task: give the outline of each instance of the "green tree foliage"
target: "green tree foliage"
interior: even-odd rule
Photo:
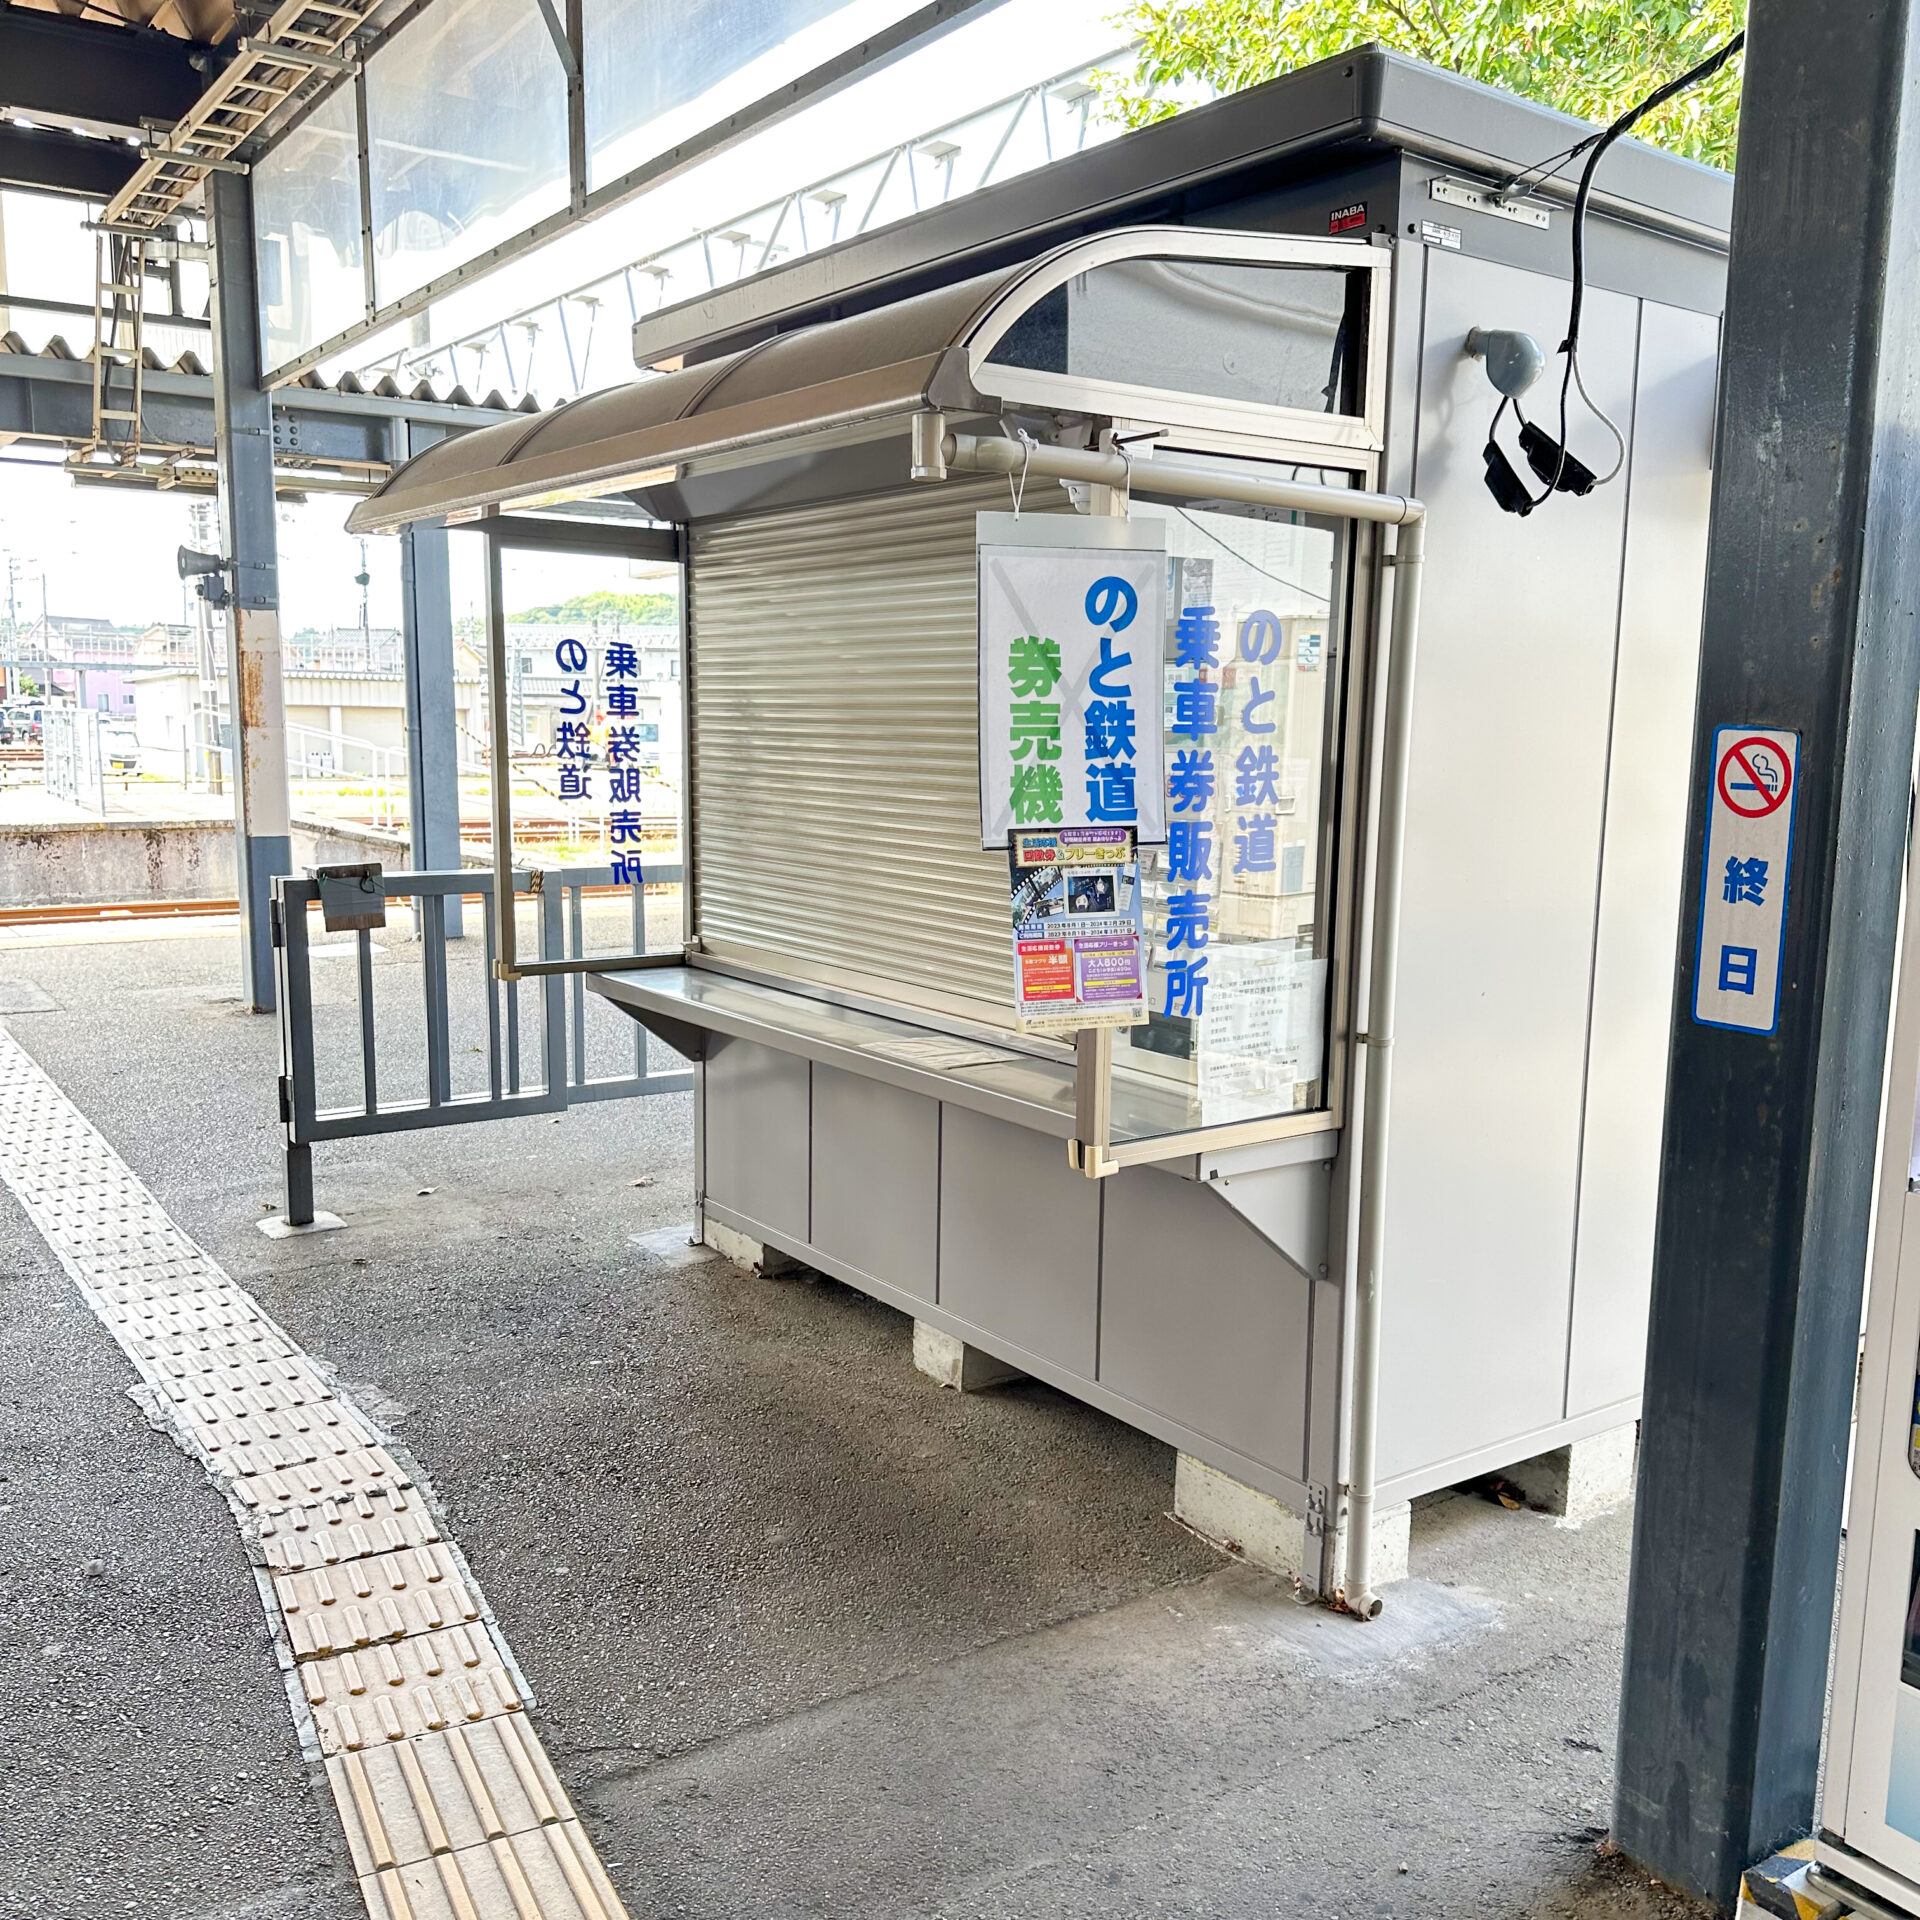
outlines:
[[[589,624],[595,620],[647,625],[671,624],[675,616],[675,599],[669,594],[635,594],[600,590],[575,596],[563,602],[510,613],[510,620],[535,624]]]
[[[1372,41],[1602,125],[1718,48],[1744,24],[1745,0],[1139,0],[1120,21],[1142,44],[1134,75],[1102,75],[1108,110],[1135,128],[1170,116],[1178,108],[1149,89],[1202,82],[1219,92],[1235,91]],[[1635,136],[1709,164],[1731,168],[1736,136],[1741,64],[1738,58],[1637,125]]]

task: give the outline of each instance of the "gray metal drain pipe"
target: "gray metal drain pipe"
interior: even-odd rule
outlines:
[[[945,468],[1074,480],[1126,491],[1136,478],[1156,493],[1236,501],[1398,527],[1395,551],[1386,559],[1395,576],[1386,675],[1383,753],[1379,793],[1364,1065],[1356,1122],[1361,1128],[1351,1438],[1345,1583],[1337,1598],[1346,1611],[1371,1620],[1383,1606],[1371,1586],[1371,1539],[1375,1497],[1380,1312],[1388,1124],[1411,719],[1426,511],[1418,499],[1236,473],[1174,456],[1131,457],[1117,452],[1062,448],[1025,440],[939,432],[939,416],[921,415],[914,422],[915,478],[942,479]]]

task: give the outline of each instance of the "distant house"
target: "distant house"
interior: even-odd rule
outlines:
[[[34,688],[73,699],[76,704],[121,716],[135,711],[133,668],[138,631],[103,620],[74,616],[44,616],[18,632],[8,673],[9,685],[16,689]]]
[[[283,656],[287,673],[374,677],[399,676],[404,670],[404,644],[399,628],[355,626],[300,630],[283,639]]]
[[[404,772],[406,726],[401,637],[397,630],[352,628],[301,631],[283,643],[283,680],[289,773],[295,778],[328,774],[398,776]],[[231,746],[231,715],[223,637],[216,636],[205,658],[195,628],[161,625],[139,636],[134,677],[136,724],[140,747],[157,755],[186,755],[198,774],[198,750],[215,743]],[[472,767],[481,760],[484,723],[480,664],[471,649],[456,641],[454,694],[461,763]]]
[[[208,755],[226,742],[228,725],[224,671],[217,671],[219,642],[192,626],[155,624],[136,637],[132,668],[133,707],[137,742],[147,771],[172,775],[177,762],[182,778],[205,779],[212,770],[207,764]]]

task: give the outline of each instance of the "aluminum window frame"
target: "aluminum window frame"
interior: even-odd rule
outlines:
[[[1179,1134],[1112,1142],[1108,1152],[1116,1165],[1157,1164],[1176,1158],[1338,1130],[1348,1122],[1353,1030],[1366,872],[1368,772],[1373,756],[1377,659],[1381,636],[1383,529],[1376,523],[1337,513],[1338,488],[1329,488],[1328,518],[1344,518],[1347,528],[1344,579],[1336,582],[1345,646],[1339,716],[1329,731],[1329,752],[1337,756],[1325,804],[1333,813],[1324,888],[1330,908],[1323,1103],[1310,1109],[1201,1126]],[[1183,433],[1160,442],[1168,454],[1228,457],[1274,464],[1307,464],[1349,475],[1355,492],[1377,490],[1382,462],[1378,454],[1351,460],[1329,458],[1326,446],[1303,459],[1264,440],[1255,454],[1241,434]],[[1150,460],[1144,460],[1136,481],[1139,492],[1151,495]],[[1115,421],[1117,436],[1143,430],[1138,422]]]
[[[1253,441],[1374,454],[1384,450],[1387,400],[1387,342],[1390,324],[1391,251],[1365,240],[1285,235],[1253,235],[1226,229],[1154,226],[1123,229],[1062,248],[1036,262],[1028,274],[1000,290],[970,329],[965,342],[971,379],[980,392],[1013,404],[1057,408],[1207,434],[1228,433]],[[1366,336],[1362,344],[1362,411],[1358,415],[1310,411],[1077,375],[1040,372],[993,361],[992,351],[1023,315],[1067,282],[1104,265],[1163,258],[1226,265],[1276,265],[1367,272]]]
[[[488,641],[489,769],[495,891],[492,902],[495,977],[505,982],[554,974],[621,971],[685,964],[691,881],[691,743],[686,654],[686,549],[680,529],[650,525],[595,524],[528,517],[488,516],[473,526],[483,544],[484,617]],[[516,927],[502,903],[513,899],[512,780],[506,709],[506,622],[502,560],[508,550],[672,560],[678,571],[680,677],[679,692],[683,769],[679,825],[683,879],[682,940],[679,947],[666,952],[519,961]]]

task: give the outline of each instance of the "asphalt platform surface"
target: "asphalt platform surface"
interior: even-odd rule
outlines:
[[[690,1102],[681,1094],[317,1149],[318,1204],[347,1218],[344,1232],[273,1242],[254,1223],[278,1207],[277,1024],[240,1008],[234,932],[224,926],[157,937],[0,936],[0,1005],[53,1004],[0,1017],[187,1228],[393,1433],[428,1477],[533,1687],[539,1728],[636,1920],[659,1916],[1024,1916],[1645,1917],[1690,1911],[1604,1851],[1631,1516],[1625,1510],[1577,1528],[1454,1493],[1415,1508],[1411,1578],[1371,1626],[1337,1618],[1200,1544],[1169,1518],[1173,1456],[1161,1444],[1033,1383],[960,1398],[912,1370],[909,1321],[825,1279],[750,1280],[670,1232],[691,1215]],[[5,1191],[0,1191],[0,1914],[6,1920],[345,1920],[361,1911],[329,1805],[301,1762],[251,1573],[224,1504],[125,1394],[134,1376]],[[400,1007],[419,951],[394,931],[378,961]],[[316,998],[348,1018],[346,968]]]

